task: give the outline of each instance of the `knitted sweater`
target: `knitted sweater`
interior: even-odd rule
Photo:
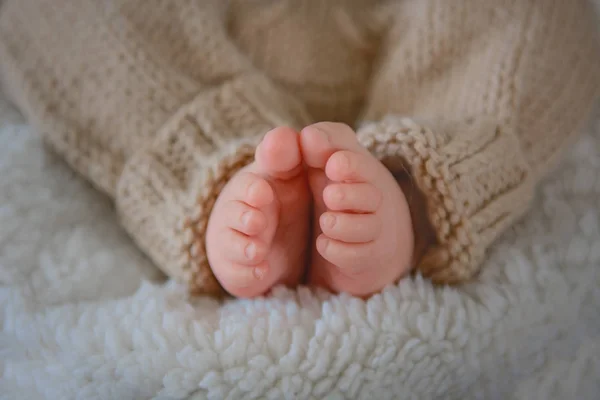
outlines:
[[[392,169],[406,169],[426,199],[428,216],[438,238],[421,259],[417,269],[437,283],[457,283],[470,279],[479,269],[487,249],[499,235],[526,211],[536,183],[553,165],[591,108],[600,88],[600,54],[591,10],[584,0],[375,0],[201,0],[5,0],[0,11],[0,76],[5,90],[51,145],[78,172],[113,199],[123,224],[142,249],[169,275],[187,283],[193,293],[217,293],[221,290],[207,262],[204,243],[207,220],[221,188],[235,172],[252,160],[255,145],[268,130],[281,124],[297,128],[321,120],[342,121],[354,126],[361,143]]]

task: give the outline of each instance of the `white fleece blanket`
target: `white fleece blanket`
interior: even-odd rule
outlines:
[[[209,299],[189,300],[178,286],[164,281],[118,226],[110,204],[44,148],[39,138],[5,102],[0,104],[0,399],[274,399],[598,399],[600,367],[600,122],[592,123],[561,166],[541,188],[533,211],[495,246],[479,281],[457,289],[436,289],[423,279],[406,280],[365,302],[345,296],[333,296],[303,288],[297,291],[279,290],[269,299],[218,303]]]

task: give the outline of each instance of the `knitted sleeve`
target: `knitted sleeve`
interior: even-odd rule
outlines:
[[[448,284],[460,283],[474,276],[479,270],[487,249],[498,236],[526,212],[537,183],[548,171],[573,136],[597,97],[600,84],[599,50],[591,10],[585,1],[510,1],[486,2],[465,0],[460,2],[421,1],[401,3],[383,45],[364,114],[365,125],[357,132],[361,142],[393,170],[398,163],[411,174],[413,182],[425,198],[427,214],[436,237],[416,266],[421,273],[437,283]]]
[[[222,291],[209,266],[205,249],[205,234],[209,217],[221,189],[238,170],[253,160],[255,147],[265,133],[276,126],[289,126],[300,129],[308,120],[302,106],[263,76],[251,73],[242,75],[198,94],[192,101],[181,107],[161,129],[151,144],[136,152],[126,165],[117,187],[116,203],[122,222],[137,242],[168,275],[186,283],[191,293],[219,295]]]
[[[6,91],[32,124],[43,133],[46,142],[74,169],[113,200],[123,225],[144,252],[169,276],[184,283],[195,293],[217,294],[223,291],[210,270],[204,251],[204,231],[214,202],[225,182],[239,169],[253,159],[255,144],[272,128],[284,125],[299,129],[309,122],[303,105],[257,70],[232,41],[226,28],[226,2],[218,0],[164,2],[140,0],[7,0],[0,11],[0,79]]]

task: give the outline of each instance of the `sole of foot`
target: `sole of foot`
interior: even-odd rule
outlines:
[[[408,273],[413,254],[414,240],[409,209],[405,196],[393,176],[385,166],[360,145],[353,130],[345,124],[323,122],[312,125],[302,130],[300,137],[303,158],[309,169],[309,182],[314,202],[313,234],[315,238],[309,275],[309,283],[324,287],[334,292],[345,292],[358,296],[368,296],[379,291]]]
[[[237,297],[249,298],[264,295],[275,285],[297,286],[304,273],[306,263],[310,221],[311,199],[299,145],[299,134],[290,128],[277,128],[267,133],[256,150],[255,161],[236,174],[223,189],[216,202],[208,224],[206,242],[207,256],[213,272],[225,290]]]

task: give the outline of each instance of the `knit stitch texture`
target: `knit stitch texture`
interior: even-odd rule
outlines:
[[[222,186],[238,169],[252,161],[254,146],[269,129],[283,124],[297,128],[321,120],[343,121],[358,128],[360,142],[391,168],[408,169],[417,187],[425,194],[430,220],[436,231],[437,243],[430,248],[417,268],[437,283],[460,283],[477,273],[489,245],[527,210],[535,187],[574,136],[599,92],[600,82],[600,53],[592,13],[584,0],[424,1],[311,0],[247,1],[75,0],[6,0],[0,11],[0,77],[6,91],[56,152],[114,201],[122,223],[141,248],[169,275],[185,282],[193,293],[221,293],[205,257],[204,240],[207,219]]]

